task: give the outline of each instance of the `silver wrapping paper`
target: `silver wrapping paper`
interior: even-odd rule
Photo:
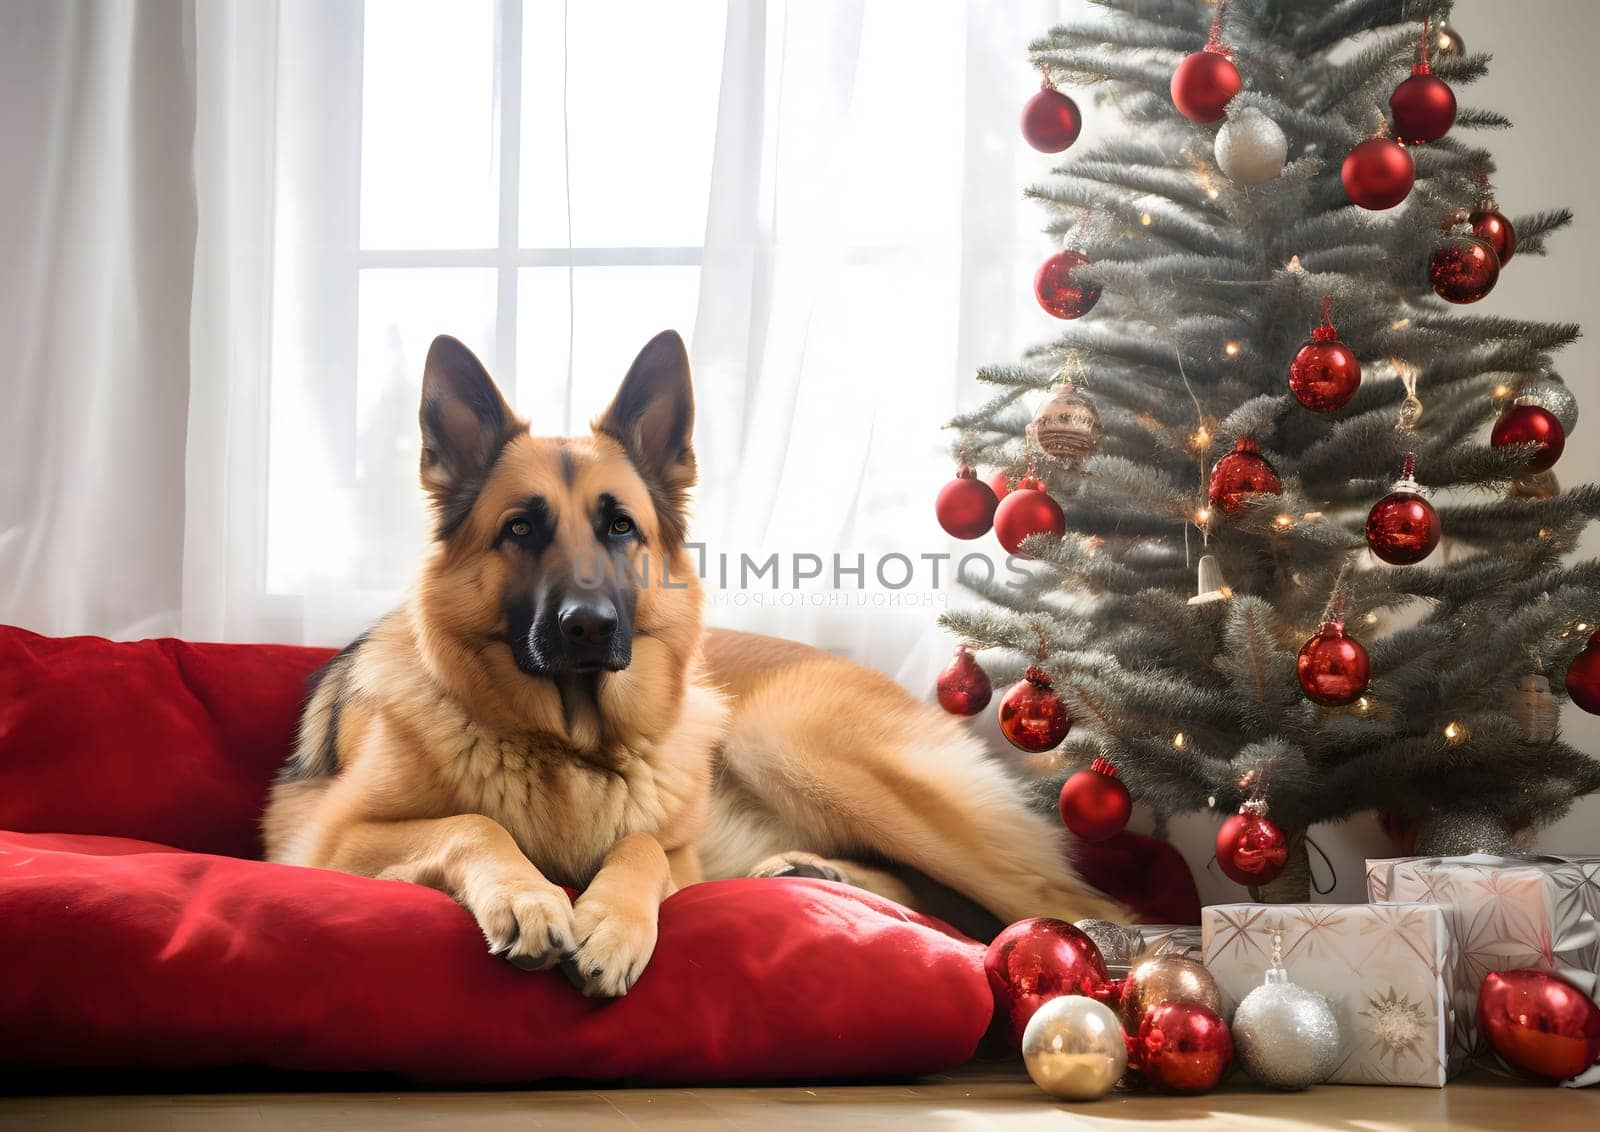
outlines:
[[[1476,996],[1485,976],[1492,971],[1532,968],[1552,971],[1600,1002],[1600,857],[1561,858],[1551,856],[1480,854],[1448,858],[1397,858],[1367,861],[1368,898],[1436,903],[1444,906],[1461,959],[1453,988],[1455,1022],[1452,1035],[1451,1064],[1458,1069],[1471,1059],[1503,1072],[1514,1072],[1490,1051],[1476,1029]],[[1599,1064],[1565,1083],[1572,1088],[1600,1082]]]

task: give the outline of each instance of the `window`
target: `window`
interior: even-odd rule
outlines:
[[[689,336],[694,324],[720,85],[726,5],[708,0],[609,0],[604,4],[542,0],[367,0],[362,27],[358,245],[330,262],[347,264],[354,320],[355,391],[326,427],[354,435],[329,439],[336,467],[299,470],[295,443],[275,444],[269,508],[268,590],[314,595],[319,566],[373,597],[372,608],[349,611],[356,620],[378,613],[407,580],[427,535],[415,477],[416,413],[423,359],[434,334],[452,333],[480,355],[515,408],[542,434],[575,431],[603,407],[639,344],[668,325]],[[334,490],[307,491],[308,484],[331,482]]]

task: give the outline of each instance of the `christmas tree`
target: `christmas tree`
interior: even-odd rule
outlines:
[[[940,497],[940,521],[958,538],[988,531],[1035,560],[1023,585],[966,574],[982,603],[942,619],[995,681],[1003,731],[1031,755],[1040,800],[1086,836],[1104,836],[1125,822],[1127,791],[1158,818],[1212,806],[1223,819],[1218,863],[1269,899],[1305,899],[1304,831],[1313,823],[1371,810],[1419,832],[1423,852],[1503,849],[1600,786],[1600,765],[1555,734],[1556,696],[1600,711],[1600,644],[1586,649],[1600,612],[1600,563],[1570,561],[1581,529],[1600,512],[1600,488],[1559,486],[1550,470],[1577,418],[1574,397],[1550,366],[1580,328],[1473,311],[1502,270],[1529,270],[1568,211],[1506,217],[1492,200],[1493,154],[1478,139],[1511,123],[1492,111],[1456,105],[1453,91],[1485,73],[1490,57],[1466,51],[1444,4],[1417,0],[1099,0],[1099,19],[1055,28],[1029,49],[1045,85],[1023,112],[1027,140],[1061,157],[1048,182],[1031,188],[1061,246],[1034,280],[1040,303],[1064,322],[1061,337],[977,376],[995,396],[954,422],[962,474]],[[969,714],[984,676],[964,650],[940,681],[946,707]],[[1075,98],[1125,124],[1119,139],[1072,149],[1081,119]]]

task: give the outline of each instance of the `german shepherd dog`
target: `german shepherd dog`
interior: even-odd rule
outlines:
[[[842,881],[939,914],[941,892],[1004,923],[1035,915],[1115,918],[1123,911],[1073,873],[1058,825],[1030,809],[1010,776],[955,719],[915,699],[888,678],[804,645],[702,627],[702,592],[686,548],[687,494],[696,477],[690,368],[681,338],[669,330],[646,344],[589,436],[536,439],[514,414],[479,361],[453,337],[436,338],[426,359],[421,404],[421,482],[433,505],[434,539],[411,597],[314,675],[295,750],[274,784],[263,824],[269,859],[423,884],[451,895],[474,917],[493,952],[528,970],[561,966],[586,995],[623,996],[642,974],[656,944],[658,905],[677,888],[711,877],[803,875]]]

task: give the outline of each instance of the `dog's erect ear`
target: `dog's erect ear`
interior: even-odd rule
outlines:
[[[593,427],[621,443],[641,473],[654,496],[659,519],[668,538],[680,544],[685,536],[687,491],[695,483],[696,467],[692,444],[694,406],[687,352],[680,336],[671,330],[658,334],[639,352],[610,406]]]
[[[425,363],[419,417],[422,438],[421,481],[438,506],[438,537],[448,538],[466,517],[483,482],[504,444],[521,426],[479,360],[457,339],[443,334],[432,341]]]

